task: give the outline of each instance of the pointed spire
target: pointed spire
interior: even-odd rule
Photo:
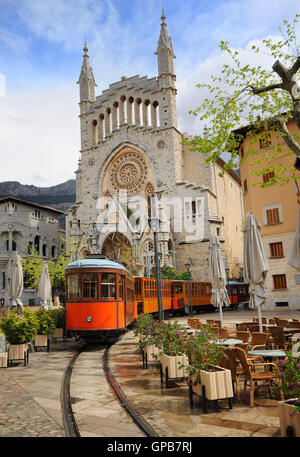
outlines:
[[[164,9],[162,9],[161,24],[161,28],[160,33],[157,50],[155,54],[157,54],[158,58],[158,71],[159,75],[166,74],[174,74],[173,60],[176,56],[174,55],[171,37],[169,35],[167,29],[166,18],[165,14]]]
[[[83,55],[83,59],[80,76],[78,82],[80,85],[80,101],[86,101],[93,102],[95,98],[94,90],[97,85],[95,81],[92,68],[89,61],[88,48],[85,40],[83,50],[84,54]]]

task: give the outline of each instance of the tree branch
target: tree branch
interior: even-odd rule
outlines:
[[[300,66],[300,56],[298,56],[296,60],[290,69],[291,74],[294,74],[299,70]]]
[[[281,83],[275,83],[261,88],[257,88],[252,86],[246,86],[248,87],[252,90],[253,94],[257,95],[258,94],[262,93],[276,89],[283,89],[283,84]]]
[[[283,139],[288,147],[294,152],[297,157],[300,157],[300,145],[295,141],[293,137],[288,130],[286,122],[284,118],[280,116],[278,116],[274,119],[270,120],[270,126],[273,125],[282,135]]]

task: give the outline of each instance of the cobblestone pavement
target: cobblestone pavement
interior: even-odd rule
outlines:
[[[26,367],[21,363],[8,368],[0,368],[0,436],[5,437],[65,437],[62,419],[60,404],[60,392],[62,376],[66,365],[68,361],[71,357],[75,348],[74,342],[68,343],[58,343],[53,346],[54,351],[49,353],[41,351],[29,354],[29,363]]]

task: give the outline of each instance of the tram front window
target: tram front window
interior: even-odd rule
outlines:
[[[76,300],[80,298],[79,279],[80,278],[76,275],[69,275],[67,280],[68,286],[68,299],[71,300]]]
[[[98,277],[97,273],[89,273],[87,274],[83,274],[82,280],[83,290],[83,298],[97,298],[98,294]]]
[[[116,298],[116,278],[114,274],[108,273],[102,273],[101,282],[101,291],[102,298]]]

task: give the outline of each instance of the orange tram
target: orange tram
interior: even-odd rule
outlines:
[[[135,277],[119,262],[108,260],[105,256],[89,255],[86,259],[75,261],[69,264],[65,269],[66,283],[66,329],[69,335],[86,340],[102,340],[122,334],[134,321],[140,313],[150,313],[156,317],[158,313],[158,306],[156,280],[151,278]],[[211,286],[209,282],[179,281],[162,280],[162,287],[163,309],[164,315],[170,314],[174,315],[186,313],[188,308],[198,311],[212,311],[216,309],[210,304]]]

